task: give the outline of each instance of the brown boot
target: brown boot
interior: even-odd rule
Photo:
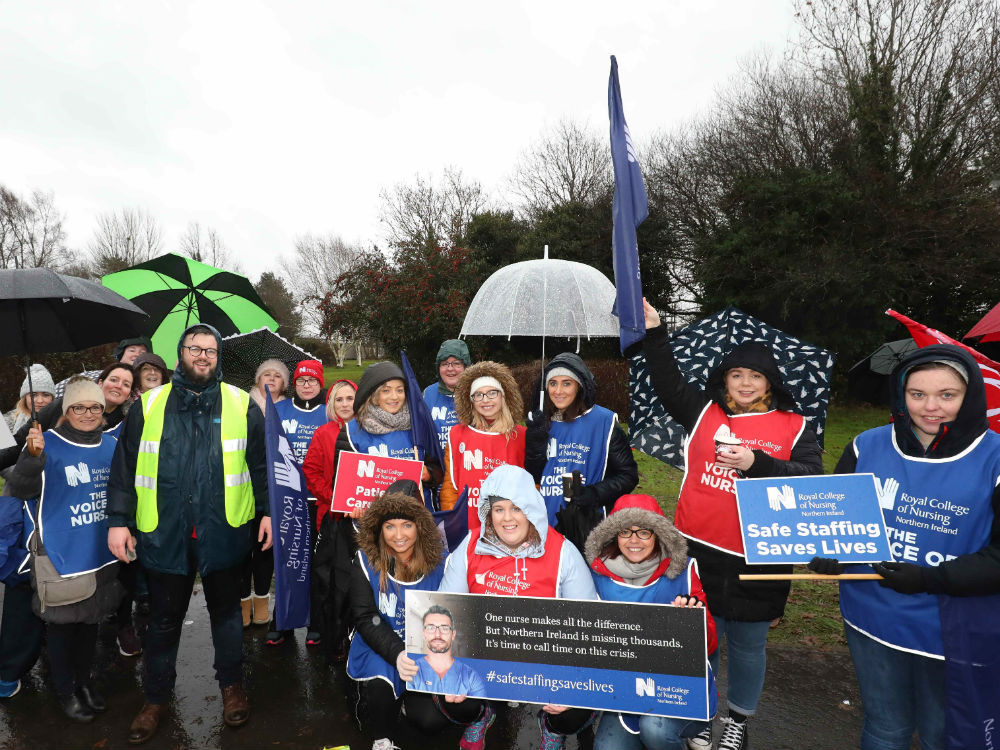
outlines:
[[[238,684],[222,687],[223,711],[223,718],[225,723],[231,727],[241,726],[249,720],[250,708],[248,700],[242,686]]]
[[[269,603],[269,595],[259,596],[254,594],[252,598],[253,602],[253,616],[252,620],[255,625],[267,624],[270,622]]]
[[[253,603],[251,597],[248,597],[241,599],[242,620],[243,628],[247,628],[250,626],[251,622],[253,607]]]
[[[156,732],[160,721],[166,710],[166,706],[162,704],[156,704],[144,703],[140,711],[132,721],[129,730],[128,742],[132,745],[137,745],[147,742]]]

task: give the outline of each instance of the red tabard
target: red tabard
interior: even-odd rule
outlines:
[[[777,459],[788,460],[805,423],[802,415],[776,410],[765,413],[727,415],[719,405],[713,402],[703,412],[689,438],[685,456],[685,471],[675,517],[675,526],[686,536],[716,548],[740,555],[744,554],[735,494],[734,480],[738,478],[738,472],[715,465],[715,433],[722,424],[728,425],[732,433],[749,449],[761,450]]]
[[[498,558],[488,555],[479,555],[474,552],[475,545],[471,539],[467,552],[467,573],[469,593],[505,596],[523,596],[543,598],[556,598],[562,549],[565,538],[549,527],[545,545],[545,553],[539,558],[516,558],[509,556]]]
[[[448,444],[451,480],[459,494],[467,484],[469,488],[468,501],[468,522],[470,531],[475,532],[480,526],[478,511],[480,486],[484,479],[497,467],[506,464],[523,467],[525,460],[525,427],[517,424],[515,435],[509,439],[505,435],[484,432],[464,424],[459,424],[452,427],[449,433]]]

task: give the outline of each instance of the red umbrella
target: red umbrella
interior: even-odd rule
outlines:
[[[994,307],[962,338],[966,339],[973,338],[978,338],[981,343],[1000,341],[1000,302]]]

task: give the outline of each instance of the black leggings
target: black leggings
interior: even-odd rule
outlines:
[[[273,549],[262,551],[263,543],[257,541],[261,516],[254,518],[252,530],[253,537],[251,552],[244,561],[242,571],[240,597],[245,600],[252,593],[260,597],[267,596],[269,593],[274,572],[274,564]]]
[[[571,708],[559,714],[549,714],[544,712],[540,714],[543,718],[547,727],[554,733],[566,735],[573,735],[581,731],[594,717],[594,710],[578,708]]]
[[[92,666],[94,665],[99,625],[95,624],[72,623],[68,624],[51,624],[47,625],[47,650],[52,681],[58,696],[66,697],[74,693],[77,688],[90,683]]]
[[[486,702],[479,699],[468,699],[459,703],[447,703],[442,696],[408,691],[400,698],[395,697],[391,686],[385,680],[376,678],[359,683],[362,699],[359,703],[359,710],[362,702],[367,706],[358,712],[358,723],[375,739],[383,737],[394,739],[398,730],[400,704],[405,701],[407,719],[424,734],[436,734],[452,724],[467,725],[481,719]]]

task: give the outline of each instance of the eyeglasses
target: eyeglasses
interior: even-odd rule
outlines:
[[[487,391],[474,393],[470,397],[472,401],[477,402],[481,401],[485,399],[494,400],[498,398],[502,393],[502,391],[496,389],[492,389]]]
[[[448,624],[442,625],[426,625],[422,626],[425,633],[432,633],[437,632],[444,635],[450,634],[453,630],[453,626]]]
[[[216,359],[219,354],[219,350],[216,348],[205,348],[198,346],[191,345],[193,346],[182,345],[182,348],[186,349],[190,352],[192,356],[197,357],[201,356],[203,354],[210,359]]]
[[[76,404],[69,406],[69,410],[73,412],[76,416],[81,416],[88,412],[91,414],[98,415],[104,412],[104,406],[97,404],[91,406],[87,406]]]
[[[461,361],[455,360],[448,360],[441,363],[440,367],[451,368],[465,368],[465,363]]]
[[[295,380],[295,384],[310,386],[318,385],[320,381],[317,378],[305,376],[304,377],[300,377]]]
[[[633,534],[641,540],[648,540],[653,536],[654,532],[648,529],[623,529],[618,532],[618,537],[622,539],[629,539]]]

